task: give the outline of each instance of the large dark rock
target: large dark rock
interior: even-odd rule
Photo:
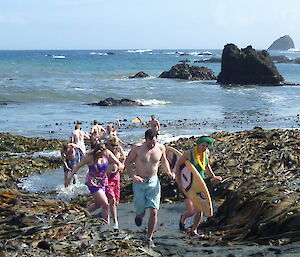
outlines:
[[[128,77],[131,79],[134,78],[142,78],[149,77],[149,75],[142,71],[139,72],[134,75]]]
[[[207,59],[197,60],[193,62],[195,63],[221,63],[221,58],[211,57],[213,58]]]
[[[286,56],[282,55],[283,56],[271,56],[272,61],[276,62],[277,63],[292,63],[293,61],[294,60]]]
[[[269,48],[267,49],[270,50],[287,50],[295,47],[294,43],[292,39],[289,35],[284,35],[286,36],[281,37],[273,42]]]
[[[172,78],[190,80],[215,80],[216,78],[213,72],[209,69],[205,67],[193,66],[191,66],[185,63],[181,64],[178,64],[172,67],[171,70],[161,73],[159,77],[162,78]]]
[[[226,44],[223,50],[222,57],[221,71],[218,77],[217,82],[223,84],[246,84],[269,85],[281,85],[284,80],[282,76],[280,75],[271,58],[267,51],[257,51],[250,46],[244,49],[239,49],[233,44]]]
[[[124,99],[126,98],[120,100],[112,98],[107,98],[103,100],[102,100],[97,103],[92,103],[87,105],[100,106],[142,106],[144,105],[139,102],[132,100],[128,99]]]

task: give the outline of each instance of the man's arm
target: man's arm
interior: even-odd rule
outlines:
[[[162,150],[161,164],[163,169],[168,176],[172,179],[176,178],[175,177],[175,174],[171,171],[169,163],[166,157],[166,153],[165,146],[162,146],[161,150]]]
[[[160,130],[160,124],[158,120],[156,120],[158,129],[159,132]]]
[[[133,161],[134,163],[137,157],[137,146],[134,146],[126,158],[125,163],[125,168],[129,173],[132,178],[133,182],[136,183],[141,183],[143,182],[143,178],[139,177],[141,176],[136,175],[134,171],[133,170]]]

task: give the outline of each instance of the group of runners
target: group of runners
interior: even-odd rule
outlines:
[[[62,147],[61,154],[64,164],[64,169],[65,187],[69,186],[76,178],[76,174],[81,167],[87,166],[88,170],[85,183],[93,197],[94,201],[86,210],[93,213],[96,209],[101,208],[101,215],[107,224],[110,224],[110,215],[112,219],[112,227],[117,230],[119,226],[117,214],[117,207],[120,197],[120,172],[126,170],[131,177],[134,196],[133,200],[136,208],[135,225],[141,226],[146,209],[149,209],[149,216],[146,243],[151,247],[155,247],[153,240],[153,235],[157,222],[161,191],[160,183],[157,175],[160,163],[165,173],[173,180],[176,178],[179,188],[181,188],[180,180],[177,178],[180,171],[180,165],[190,158],[194,158],[195,166],[202,175],[207,169],[215,180],[222,181],[221,177],[215,175],[209,164],[207,152],[214,139],[207,137],[201,137],[197,142],[196,150],[199,155],[194,156],[194,149],[189,150],[178,160],[178,164],[172,171],[166,155],[166,149],[164,145],[159,143],[157,139],[161,126],[153,114],[150,121],[143,124],[151,127],[145,131],[145,141],[137,144],[132,147],[127,156],[125,154],[120,140],[117,135],[117,128],[121,125],[117,119],[117,126],[110,125],[105,129],[95,121],[91,129],[91,133],[84,132],[80,129],[80,125],[76,125],[71,138],[71,143],[67,144]],[[185,224],[185,220],[189,217],[194,216],[194,223],[191,230],[192,234],[197,235],[197,230],[202,214],[193,204],[189,199],[186,199],[186,210],[179,220],[179,228],[186,231]],[[86,152],[84,141],[85,138],[90,139],[92,149]],[[197,165],[199,161],[201,165]]]

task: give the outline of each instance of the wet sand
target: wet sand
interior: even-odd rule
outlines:
[[[300,256],[300,245],[296,243],[284,246],[254,245],[216,246],[211,246],[210,240],[204,240],[198,237],[192,237],[179,231],[178,225],[179,219],[184,209],[184,203],[162,204],[159,213],[157,228],[153,238],[156,246],[153,250],[163,256],[178,256],[191,257],[207,255],[208,256],[234,256],[238,257],[249,256]],[[137,227],[134,222],[135,212],[133,203],[120,203],[118,207],[118,214],[120,226],[120,229],[133,233],[134,237],[141,239],[145,238],[148,216],[148,211],[145,216],[141,227]],[[191,225],[192,220],[188,220],[187,225]]]

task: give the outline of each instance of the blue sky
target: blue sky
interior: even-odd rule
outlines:
[[[0,49],[7,50],[14,49],[18,50],[27,49],[222,49],[226,43],[233,43],[240,47],[245,47],[250,44],[257,49],[267,49],[273,41],[281,36],[288,34],[293,38],[296,48],[300,48],[300,21],[299,17],[300,7],[300,0],[205,0],[150,0],[40,0],[1,0],[0,5],[0,30],[1,36]]]

